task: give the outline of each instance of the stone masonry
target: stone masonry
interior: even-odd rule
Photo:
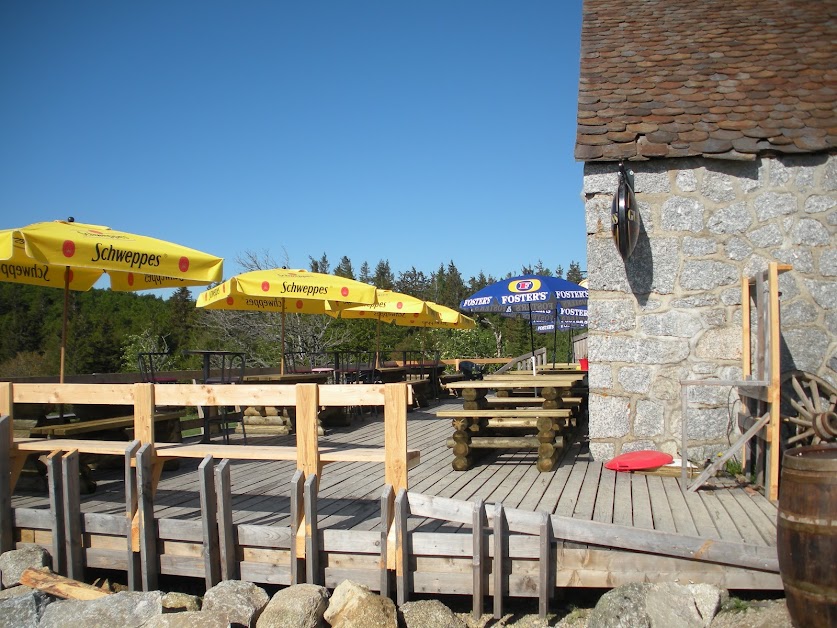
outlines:
[[[652,448],[680,456],[680,380],[703,378],[741,379],[741,278],[764,270],[770,260],[790,264],[794,269],[780,276],[781,303],[782,371],[802,369],[837,385],[837,156],[824,153],[737,161],[690,158],[628,162],[642,221],[641,237],[631,258],[623,263],[611,236],[610,209],[617,182],[616,163],[588,162],[584,169],[589,291],[589,433],[591,454],[598,460],[629,451]],[[691,388],[688,409],[688,458],[699,463],[726,448],[736,431],[737,395],[728,388]]]

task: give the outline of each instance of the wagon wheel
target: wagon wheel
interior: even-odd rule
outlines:
[[[792,447],[817,444],[824,441],[833,441],[837,439],[837,389],[825,380],[807,372],[795,370],[783,374],[781,382],[781,415],[787,437],[785,441],[787,447]]]

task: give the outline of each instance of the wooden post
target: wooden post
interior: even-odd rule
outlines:
[[[220,582],[220,553],[218,536],[217,513],[217,502],[214,481],[214,463],[212,455],[206,455],[198,467],[204,552],[203,550],[205,579],[207,590]]]
[[[397,603],[400,607],[409,600],[410,579],[409,574],[409,542],[407,526],[409,511],[408,493],[404,488],[398,492],[395,502],[395,527],[396,535],[395,554]]]
[[[304,486],[305,524],[306,579],[309,584],[320,584],[319,561],[319,545],[317,521],[317,507],[318,475],[311,475],[306,478]]]
[[[155,397],[154,384],[150,383],[138,383],[134,385],[134,437],[144,445],[149,443],[154,444],[154,427]]]
[[[403,383],[385,384],[385,400],[384,413],[385,435],[385,483],[391,485],[395,493],[408,489],[407,449],[407,385]]]
[[[380,563],[380,595],[384,597],[389,597],[390,593],[390,572],[388,564],[388,539],[390,530],[394,520],[394,507],[395,493],[391,485],[386,484],[381,495],[381,512],[380,529],[381,535],[380,546],[381,550]]]
[[[479,620],[483,614],[486,585],[485,571],[483,562],[486,555],[485,548],[485,538],[484,529],[486,525],[486,517],[485,502],[480,498],[474,503],[472,528],[473,542],[473,608],[472,615],[475,621]]]
[[[64,519],[66,564],[68,577],[77,580],[84,580],[82,527],[80,503],[79,476],[79,453],[77,449],[65,454],[62,459],[63,492],[64,504],[63,509]]]
[[[499,620],[503,615],[503,599],[505,592],[505,585],[506,577],[504,571],[504,559],[507,552],[508,545],[506,536],[508,532],[503,504],[500,502],[496,502],[494,508],[493,530],[494,542],[494,556],[493,569],[494,587],[493,591],[494,611],[494,618]]]
[[[780,323],[778,285],[779,268],[777,262],[770,262],[768,268],[768,287],[769,297],[768,328],[765,332],[769,334],[769,354],[768,358],[769,370],[767,374],[769,383],[768,396],[771,417],[769,426],[770,434],[769,440],[770,444],[769,475],[766,488],[769,499],[775,502],[778,498],[778,493],[780,470],[780,404],[781,400],[780,367]]]
[[[310,477],[319,477],[320,469],[320,463],[317,436],[317,420],[319,405],[319,390],[317,384],[296,384],[296,391],[297,468],[302,470],[307,482]]]
[[[11,467],[13,459],[11,455],[13,438],[12,420],[8,413],[8,407],[0,409],[0,553],[14,549],[13,518],[12,514],[11,497],[13,483]],[[4,394],[8,395],[11,391],[11,383],[2,383],[0,387],[0,406],[2,406]]]
[[[291,517],[291,541],[290,545],[291,565],[291,584],[301,584],[302,568],[301,562],[305,555],[304,538],[304,473],[298,469],[294,474],[291,481],[290,503]],[[302,534],[301,550],[298,540]]]
[[[159,571],[159,558],[157,554],[157,544],[156,523],[154,518],[153,497],[152,485],[153,481],[153,444],[143,444],[137,453],[138,514],[140,541],[142,587],[144,591],[156,590]]]
[[[218,532],[220,546],[221,576],[222,580],[232,580],[239,579],[239,573],[235,542],[236,538],[232,515],[230,459],[224,459],[215,467],[215,483],[218,506],[217,518]]]
[[[53,572],[62,575],[67,575],[67,565],[64,506],[62,462],[63,452],[59,450],[50,453],[47,458],[48,479],[52,542]]]
[[[539,578],[539,615],[542,619],[546,619],[549,607],[549,602],[552,592],[552,580],[551,576],[553,569],[551,558],[552,536],[551,522],[549,513],[545,512],[540,512],[541,517],[540,530],[540,544],[539,567],[540,571]]]
[[[137,440],[132,440],[125,449],[125,482],[126,516],[128,527],[127,540],[127,577],[129,590],[137,591],[140,586],[141,578],[141,569],[139,547],[139,528],[133,524],[138,523],[137,512],[138,505],[137,486],[137,472],[133,462],[141,443]]]

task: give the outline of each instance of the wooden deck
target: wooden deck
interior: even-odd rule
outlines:
[[[421,462],[409,471],[409,491],[464,501],[502,502],[505,508],[544,512],[581,519],[706,538],[775,548],[777,507],[758,492],[733,486],[707,486],[695,493],[681,492],[678,478],[612,472],[590,458],[583,446],[575,445],[553,472],[540,473],[535,466],[537,451],[497,451],[489,453],[472,470],[457,472],[451,469],[452,452],[444,445],[451,432],[450,420],[435,417],[435,411],[461,409],[461,402],[455,400],[408,413],[408,447],[421,451]],[[384,484],[384,471],[381,464],[352,462],[326,464],[319,483],[318,529],[375,531],[380,524],[380,499]],[[231,461],[231,476],[234,523],[285,526],[290,524],[290,482],[295,470],[295,462]],[[183,459],[178,470],[164,471],[155,497],[155,515],[159,518],[200,521],[199,460]],[[81,496],[82,512],[116,514],[125,513],[124,472],[118,463],[116,469],[94,471],[98,487],[95,493]],[[383,414],[370,413],[349,427],[328,428],[321,446],[381,446],[383,442]],[[408,529],[420,532],[471,532],[468,526],[451,522],[411,517]],[[48,496],[18,489],[12,496],[13,508],[49,508]],[[248,436],[251,445],[295,446],[293,436],[269,437]]]

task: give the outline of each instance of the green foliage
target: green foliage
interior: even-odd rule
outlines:
[[[182,355],[183,349],[206,348],[245,351],[252,366],[277,366],[281,358],[279,315],[267,313],[207,311],[196,308],[192,292],[184,286],[165,299],[152,294],[124,293],[98,289],[68,295],[66,374],[137,372],[137,353],[145,351],[170,351],[172,369],[199,368],[197,359]],[[0,376],[58,375],[64,295],[62,290],[0,282]],[[531,351],[532,339],[527,321],[479,314],[477,328],[470,330],[441,330],[412,328],[383,324],[379,327],[381,349],[438,351],[443,358],[514,356]],[[457,309],[463,298],[498,280],[481,272],[465,281],[452,260],[429,275],[414,267],[398,274],[397,281],[387,260],[379,260],[373,274],[367,261],[361,263],[358,280],[409,294]],[[375,321],[333,319],[325,316],[287,315],[285,351],[295,351],[374,350],[377,331]],[[351,260],[344,255],[332,272],[349,278],[355,274]],[[557,360],[566,359],[569,340],[567,332],[559,332],[557,339]],[[330,264],[325,252],[319,259],[309,258],[311,269],[329,273]],[[535,336],[535,347],[547,346],[553,354],[553,336]],[[582,276],[578,262],[571,262],[567,279],[580,281]],[[550,274],[540,259],[531,269],[542,274]]]

